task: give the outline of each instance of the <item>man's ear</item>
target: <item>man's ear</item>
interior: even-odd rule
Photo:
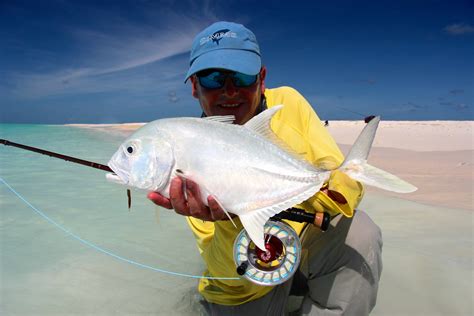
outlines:
[[[264,66],[263,65],[260,71],[260,81],[261,93],[264,93],[265,89],[265,83],[266,71],[266,67]]]
[[[192,89],[192,93],[193,97],[197,98],[198,100],[198,90],[197,92],[198,86],[197,88],[198,81],[195,75],[193,75],[190,77]]]

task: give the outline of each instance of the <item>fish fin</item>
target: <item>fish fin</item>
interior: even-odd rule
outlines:
[[[187,177],[181,169],[175,169],[174,171],[174,175],[178,177],[182,180],[182,189],[185,200],[187,201],[188,197],[187,199],[187,179],[191,179],[188,177]]]
[[[339,169],[354,179],[368,185],[373,186],[390,191],[401,193],[408,193],[416,191],[416,187],[401,179],[394,175],[370,165],[366,162],[374,139],[380,119],[378,115],[366,125],[358,137]]]
[[[237,227],[235,223],[229,213],[218,199],[214,196],[213,196],[216,201],[220,207],[224,212],[228,218],[232,223],[235,228],[237,228]]]
[[[257,247],[263,250],[265,249],[264,234],[264,227],[269,218],[282,211],[271,208],[267,209],[262,209],[258,211],[250,212],[239,216],[242,224],[250,238],[254,243]]]
[[[373,143],[380,119],[380,116],[377,116],[368,123],[364,128],[354,143],[349,153],[346,157],[343,165],[352,160],[366,161]]]
[[[268,207],[253,210],[239,216],[239,217],[251,240],[261,249],[265,249],[264,244],[264,226],[268,219],[284,210],[285,210],[308,199],[318,191],[322,183],[310,187],[303,192],[281,203]]]
[[[226,115],[224,116],[211,116],[201,118],[210,121],[218,122],[223,123],[230,124],[234,123],[235,119],[235,116],[233,115]]]
[[[256,133],[261,135],[265,137],[270,136],[271,138],[274,134],[270,127],[270,123],[272,118],[279,110],[283,108],[283,105],[277,105],[263,111],[249,120],[249,121],[244,124],[245,127],[251,129]]]
[[[409,183],[390,173],[375,167],[365,162],[353,162],[353,164],[345,164],[343,168],[338,168],[345,173],[353,179],[361,182],[367,185],[377,187],[382,189],[399,193],[410,193],[416,191],[418,188]]]
[[[260,113],[254,117],[244,124],[244,127],[250,129],[255,133],[263,137],[284,150],[291,155],[297,159],[306,161],[304,157],[304,153],[298,153],[276,135],[271,128],[271,119],[278,111],[285,106],[281,104],[272,107]]]

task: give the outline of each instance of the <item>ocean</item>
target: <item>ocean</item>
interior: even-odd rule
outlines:
[[[200,276],[204,268],[192,235],[184,218],[169,210],[160,209],[147,200],[144,192],[132,192],[132,209],[128,211],[125,187],[109,182],[105,179],[106,172],[12,147],[0,146],[0,215],[0,246],[1,250],[0,273],[0,314],[42,315],[59,314],[133,314],[139,313],[185,315],[195,314],[200,306],[192,306],[195,302],[197,279],[168,273]],[[2,124],[0,128],[0,138],[100,163],[105,164],[124,139],[124,135],[67,126]]]
[[[12,147],[0,146],[0,315],[120,315],[139,314],[162,315],[200,315],[203,311],[197,299],[196,285],[204,267],[193,238],[184,218],[169,210],[160,209],[147,200],[144,192],[132,191],[132,209],[128,211],[125,187],[106,181],[105,172]],[[381,227],[384,241],[383,254],[384,265],[376,307],[370,315],[471,315],[473,310],[472,255],[473,212],[468,210],[428,205],[368,192],[360,206]],[[125,138],[124,133],[68,126],[28,125],[0,124],[0,138],[105,164]]]

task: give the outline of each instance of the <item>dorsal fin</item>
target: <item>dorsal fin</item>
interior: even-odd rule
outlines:
[[[265,138],[266,139],[271,141],[275,144],[293,154],[298,155],[288,145],[278,138],[271,128],[271,120],[275,113],[279,111],[285,105],[277,105],[262,112],[254,117],[244,124],[244,127],[249,129]]]
[[[202,119],[208,120],[211,121],[219,122],[228,124],[232,124],[235,120],[235,116],[233,115],[227,115],[223,116],[213,116],[203,117]]]
[[[276,135],[271,128],[271,119],[276,113],[285,106],[281,104],[272,107],[262,112],[244,124],[244,127],[248,128],[281,148],[294,157],[300,160],[305,160],[304,153],[299,153],[294,150],[287,144],[279,138]]]
[[[272,139],[275,135],[271,129],[270,124],[273,115],[283,107],[283,105],[277,105],[262,112],[254,117],[244,124],[245,127],[250,129],[256,133],[268,139]]]

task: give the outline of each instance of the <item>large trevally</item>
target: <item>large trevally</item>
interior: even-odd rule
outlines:
[[[203,201],[206,205],[208,195],[213,195],[225,212],[238,215],[250,238],[260,249],[264,249],[264,225],[269,218],[278,213],[306,200],[315,194],[329,177],[331,171],[317,168],[292,152],[270,129],[270,119],[283,105],[279,105],[266,110],[253,118],[244,125],[234,125],[232,116],[217,116],[206,118],[178,118],[162,119],[151,122],[140,128],[125,141],[107,164],[116,174],[107,174],[110,180],[143,190],[160,192],[163,196],[169,197],[169,188],[172,177],[178,176],[195,181],[200,187]],[[366,184],[392,191],[405,193],[415,191],[415,187],[391,174],[367,164],[367,158],[380,118],[376,117],[367,124],[343,163],[339,168],[353,178]]]

